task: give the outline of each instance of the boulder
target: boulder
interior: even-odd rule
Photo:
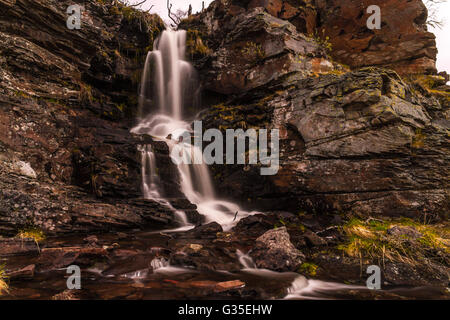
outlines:
[[[213,239],[217,238],[218,233],[223,231],[223,229],[221,225],[216,222],[212,222],[207,224],[201,225],[197,227],[182,234],[178,235],[179,236],[184,238],[201,239]]]
[[[296,249],[290,241],[290,237],[285,226],[281,228],[273,229],[268,231],[258,238],[256,239],[255,246],[250,250],[249,254],[253,259],[258,268],[262,268],[280,272],[291,271],[296,271],[302,263],[304,256],[300,251]]]

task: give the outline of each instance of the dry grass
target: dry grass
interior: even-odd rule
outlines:
[[[385,221],[371,219],[366,221],[356,219],[352,219],[342,228],[349,241],[337,248],[349,256],[360,259],[360,264],[376,261],[383,266],[386,261],[401,262],[412,266],[425,265],[431,268],[435,262],[446,264],[450,263],[449,250],[450,236],[448,224],[434,225],[421,224],[408,219]],[[413,236],[405,234],[392,234],[387,231],[395,226],[418,232],[418,236]]]
[[[4,265],[0,265],[0,296],[6,293],[8,293],[9,287],[6,281],[7,281],[7,278],[6,273],[4,269]]]
[[[35,242],[39,250],[39,243],[45,240],[45,235],[43,231],[36,228],[28,228],[26,229],[20,230],[16,236],[17,238],[24,239],[31,239]]]

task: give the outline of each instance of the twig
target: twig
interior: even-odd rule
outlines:
[[[170,18],[175,24],[176,27],[178,24],[178,23],[172,16],[172,11],[171,13],[172,7],[172,3],[171,5],[170,0],[167,0],[167,6],[169,19]]]
[[[143,0],[142,2],[132,5],[128,5],[131,7],[136,7],[141,5],[145,3],[147,0]]]

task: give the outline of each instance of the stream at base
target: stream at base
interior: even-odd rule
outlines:
[[[124,239],[117,241],[117,236],[113,234],[98,235],[98,247],[109,247],[107,257],[90,258],[89,262],[82,259],[74,263],[82,267],[81,280],[81,290],[71,290],[77,299],[168,299],[224,299],[243,300],[266,299],[392,299],[443,299],[442,291],[433,287],[394,287],[379,291],[369,290],[362,286],[342,284],[307,278],[297,273],[287,272],[282,273],[261,269],[256,269],[251,259],[237,249],[236,254],[236,267],[229,270],[204,270],[178,265],[169,265],[169,250],[185,240],[173,239],[170,235],[157,233],[142,232],[133,234]],[[64,267],[47,271],[36,271],[32,278],[12,279],[9,284],[10,288],[9,295],[0,296],[0,299],[48,299],[67,290],[66,282],[68,275]],[[82,236],[47,239],[46,247],[63,247],[86,246]],[[11,267],[21,267],[39,262],[39,256],[10,256],[7,263]],[[227,290],[217,290],[221,283],[240,280],[244,284]]]

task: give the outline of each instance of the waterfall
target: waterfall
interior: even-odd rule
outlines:
[[[175,145],[181,146],[183,157],[193,159],[203,156],[200,148],[184,141],[180,142],[179,138],[186,132],[192,132],[191,124],[187,121],[185,113],[187,109],[195,109],[198,101],[199,91],[196,78],[196,72],[192,65],[186,60],[186,31],[165,30],[154,44],[155,50],[148,53],[142,77],[139,101],[139,124],[132,129],[132,133],[149,135],[156,139],[165,141],[171,152]],[[217,221],[226,231],[244,217],[257,212],[245,212],[237,205],[233,203],[216,199],[210,174],[207,165],[201,160],[202,164],[188,164],[182,163],[177,165],[180,178],[180,186],[183,193],[190,202],[196,204],[198,212],[206,217],[207,222]],[[142,186],[144,197],[148,199],[152,199],[171,207],[169,202],[163,198],[160,188],[155,156],[150,146],[141,146],[140,150],[142,154]],[[186,215],[178,210],[177,215],[183,224],[187,225]]]

